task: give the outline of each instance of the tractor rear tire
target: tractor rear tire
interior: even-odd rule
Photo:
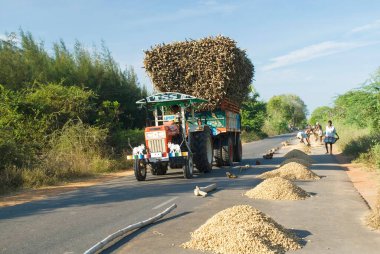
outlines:
[[[241,162],[242,160],[242,144],[241,139],[239,134],[237,137],[237,142],[234,146],[234,162]]]
[[[233,140],[231,136],[227,136],[226,139],[227,139],[225,145],[224,143],[221,150],[222,154],[223,164],[226,166],[232,166],[233,164],[234,151],[233,146],[234,148],[233,141]]]
[[[135,177],[137,180],[138,181],[145,181],[147,173],[147,170],[146,165],[143,160],[139,159],[135,159],[134,162],[134,171]]]
[[[184,164],[182,168],[183,170],[184,178],[187,179],[191,179],[193,176],[193,167],[194,167],[193,163],[193,159],[191,154],[190,153],[186,159],[185,166]]]
[[[206,173],[211,172],[213,164],[213,142],[210,128],[207,126],[205,126],[203,131],[202,132],[198,132],[192,133],[191,142],[191,149],[194,155],[194,162],[199,172],[204,172]]]

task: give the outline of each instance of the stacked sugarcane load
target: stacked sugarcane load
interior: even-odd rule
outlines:
[[[213,110],[227,100],[239,106],[248,95],[250,85],[254,75],[254,67],[247,55],[245,51],[237,47],[235,41],[227,37],[221,36],[217,36],[194,40],[156,45],[149,50],[145,51],[144,65],[147,72],[151,79],[156,90],[160,92],[176,92],[188,94],[210,101],[201,107],[206,110]]]

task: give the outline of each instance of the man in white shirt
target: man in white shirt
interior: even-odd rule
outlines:
[[[329,119],[328,124],[326,127],[325,137],[324,139],[326,151],[326,155],[327,154],[329,153],[328,144],[330,144],[330,154],[332,154],[332,144],[334,144],[339,138],[339,137],[334,126],[332,125],[332,121],[330,120]],[[337,137],[337,138],[335,137],[336,135]]]

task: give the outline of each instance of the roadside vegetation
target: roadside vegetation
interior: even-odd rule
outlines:
[[[376,168],[380,171],[380,68],[360,87],[347,92],[339,96],[335,99],[334,104],[331,108],[326,106],[315,109],[311,116],[310,122],[314,123],[317,121],[324,123],[331,119],[336,127],[340,138],[337,144],[342,151],[353,158],[355,162],[365,163],[372,168]]]
[[[130,138],[132,145],[140,143],[142,136],[141,128],[144,123],[144,118],[134,102],[147,94],[146,89],[140,86],[132,68],[121,70],[112,57],[110,51],[102,44],[100,50],[95,47],[91,50],[76,41],[74,49],[70,51],[62,40],[54,44],[52,50],[45,49],[43,42],[36,41],[31,34],[21,31],[18,35],[11,33],[5,41],[0,40],[0,112],[0,194],[22,187],[34,187],[54,184],[74,178],[115,170],[126,167],[123,154]]]

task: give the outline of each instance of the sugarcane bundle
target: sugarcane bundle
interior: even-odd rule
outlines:
[[[204,109],[213,109],[218,106],[226,99],[240,106],[241,102],[247,97],[254,73],[254,67],[252,63],[248,58],[245,51],[238,48],[235,41],[227,37],[221,36],[209,37],[198,40],[192,40],[181,42],[176,42],[169,44],[160,44],[153,47],[145,52],[144,66],[153,83],[155,89],[161,92],[176,92],[188,94],[208,100],[208,104],[203,105]]]

